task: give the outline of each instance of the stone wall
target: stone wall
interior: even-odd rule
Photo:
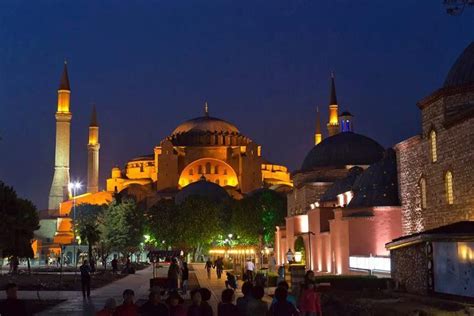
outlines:
[[[427,294],[428,290],[428,258],[426,252],[424,243],[419,243],[413,245],[391,250],[391,275],[394,280],[399,283],[400,288],[412,293],[423,294]]]

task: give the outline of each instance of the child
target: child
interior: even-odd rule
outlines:
[[[232,289],[235,291],[237,288],[237,282],[235,276],[229,272],[226,272],[227,280],[225,282],[226,289],[230,287]]]
[[[300,310],[303,316],[311,316],[322,315],[320,297],[319,293],[316,292],[314,282],[308,281],[305,288],[302,293],[300,299]]]

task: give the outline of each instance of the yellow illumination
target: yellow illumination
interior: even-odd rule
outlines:
[[[466,261],[473,262],[474,260],[474,249],[470,247],[468,243],[462,242],[458,242],[458,260],[466,262]]]
[[[453,188],[453,177],[451,172],[449,171],[447,171],[445,177],[445,183],[446,197],[447,203],[451,205],[454,203]]]
[[[433,129],[430,134],[431,152],[432,163],[437,161],[437,136],[435,131]]]
[[[58,97],[57,112],[65,113],[69,113],[70,111],[70,91],[66,90],[58,90]]]
[[[193,161],[182,170],[178,183],[181,188],[193,182],[199,181],[203,175],[207,181],[215,183],[221,186],[226,186],[237,187],[239,183],[238,180],[237,175],[233,168],[224,161],[212,158],[204,158]]]
[[[315,145],[318,145],[322,140],[322,135],[320,134],[315,134]]]
[[[329,108],[329,125],[335,125],[335,126],[339,125],[338,120],[338,105],[330,105]]]

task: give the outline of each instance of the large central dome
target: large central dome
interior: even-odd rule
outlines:
[[[213,133],[215,132],[220,133],[239,134],[240,132],[236,126],[224,120],[217,118],[209,116],[202,116],[186,121],[175,128],[172,134],[173,135],[184,133],[194,133],[192,132],[200,133],[204,133],[209,132]]]

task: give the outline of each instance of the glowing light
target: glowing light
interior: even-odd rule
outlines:
[[[474,262],[474,249],[467,243],[463,242],[459,242],[457,243],[458,253],[458,257],[461,261],[468,262]],[[472,242],[471,245],[474,245]]]
[[[349,267],[352,269],[370,270],[387,271],[387,272],[391,271],[391,263],[389,257],[376,257],[368,256],[370,257],[358,256],[349,256]]]
[[[302,260],[302,252],[298,251],[296,253],[295,251],[294,258],[296,262],[301,262]]]

